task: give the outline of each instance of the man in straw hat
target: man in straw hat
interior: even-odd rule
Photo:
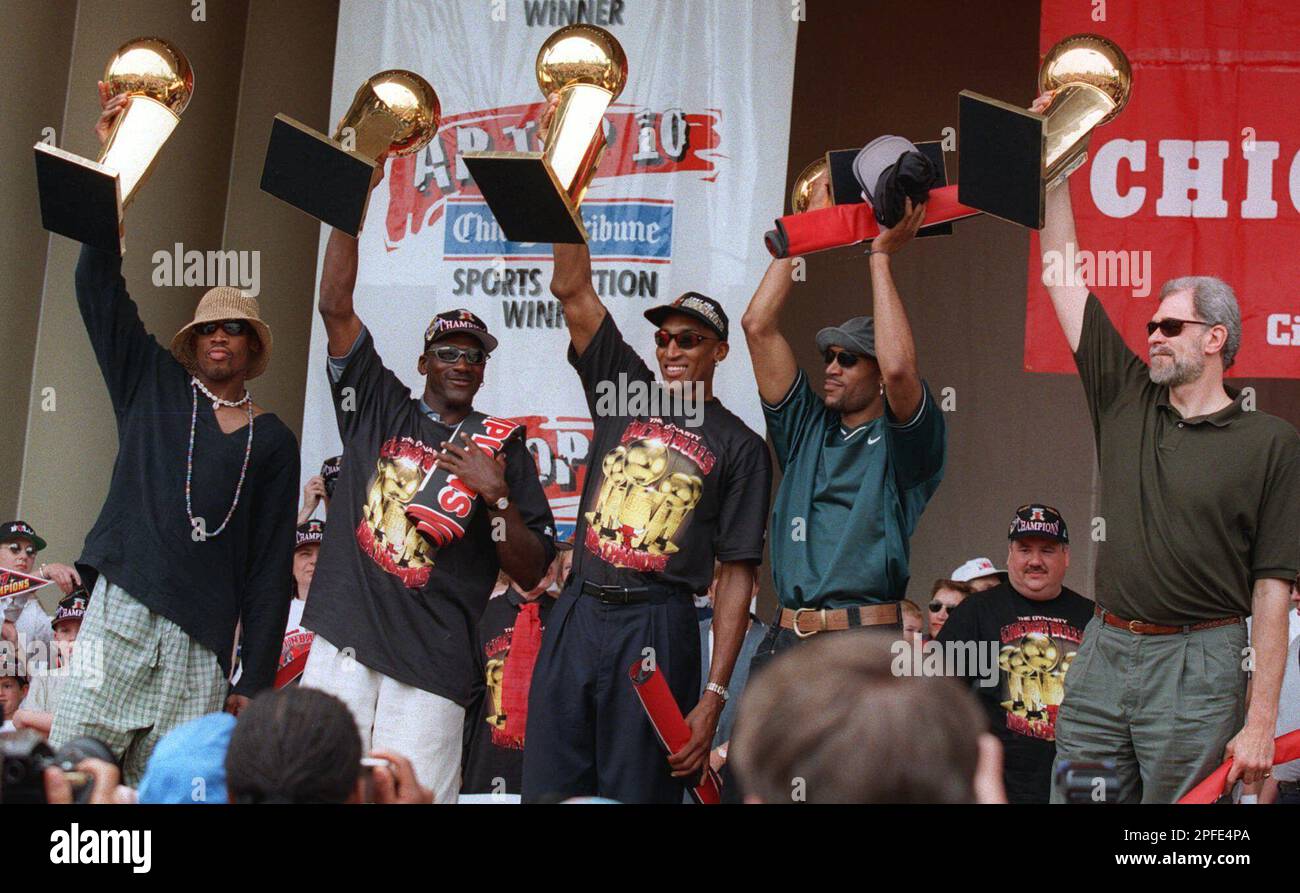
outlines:
[[[107,742],[120,759],[126,784],[137,784],[154,744],[173,727],[222,707],[236,714],[251,695],[273,683],[288,609],[283,586],[291,574],[299,461],[296,437],[279,418],[254,404],[244,384],[267,370],[273,343],[256,301],[233,288],[215,287],[205,293],[191,322],[178,331],[167,350],[146,332],[121,276],[121,258],[85,246],[76,273],[77,301],[116,416],[119,448],[106,501],[85,543],[81,561],[100,572],[80,633],[89,647],[103,647],[103,677],[70,677],[49,736],[54,747],[84,734]],[[227,684],[235,628],[243,623],[243,674],[232,692]],[[107,103],[96,129],[102,141],[122,105]]]

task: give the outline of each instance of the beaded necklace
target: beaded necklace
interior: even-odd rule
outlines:
[[[199,521],[192,513],[191,492],[194,446],[197,416],[198,394],[200,389],[211,400],[214,414],[220,406],[234,407],[245,406],[248,414],[248,435],[244,459],[232,504],[223,522],[216,530],[209,533],[204,532],[205,537],[215,537],[225,529],[236,509],[249,464],[253,437],[254,416],[250,394],[246,389],[243,398],[237,401],[228,401],[216,396],[196,377],[192,377],[191,383],[193,396],[192,413],[187,460],[185,487],[185,494],[187,513],[192,528],[197,528]]]

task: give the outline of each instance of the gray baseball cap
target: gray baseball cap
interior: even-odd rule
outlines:
[[[896,163],[903,154],[918,151],[915,145],[903,137],[891,135],[885,135],[877,138],[866,145],[856,157],[853,163],[854,173],[869,203],[876,205],[874,193],[881,175],[884,171]]]
[[[849,319],[839,326],[823,328],[817,333],[816,344],[819,351],[824,351],[832,345],[851,352],[876,358],[873,317],[867,316],[860,316]]]

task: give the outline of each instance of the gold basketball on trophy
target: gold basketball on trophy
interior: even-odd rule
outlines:
[[[557,29],[542,45],[535,61],[535,76],[544,96],[559,94],[558,103],[544,137],[543,152],[470,152],[463,156],[477,186],[508,240],[531,243],[583,243],[588,236],[577,211],[599,164],[606,145],[603,128],[605,111],[621,93],[628,78],[628,64],[623,48],[611,33],[594,25],[578,24]]]

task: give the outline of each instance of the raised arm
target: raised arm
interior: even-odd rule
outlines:
[[[905,423],[913,418],[923,398],[923,388],[918,370],[915,347],[910,324],[892,276],[891,263],[892,255],[913,238],[924,219],[926,208],[924,204],[914,206],[908,198],[904,217],[893,228],[883,228],[872,244],[869,260],[873,297],[873,315],[877,356],[889,409],[896,422]]]
[[[1045,224],[1039,238],[1043,269],[1053,266],[1060,268],[1066,258],[1075,256],[1078,245],[1068,183],[1063,181],[1047,192],[1045,207]],[[1086,286],[1073,284],[1047,284],[1047,288],[1063,332],[1073,353],[1077,351],[1081,335],[1088,290]],[[1050,100],[1050,93],[1037,97],[1030,111],[1041,112]],[[1074,277],[1064,277],[1067,282]],[[1071,245],[1074,251],[1068,250]]]
[[[742,323],[761,399],[771,405],[777,404],[787,395],[798,371],[793,350],[779,330],[779,316],[792,286],[795,259],[775,259],[769,266],[742,318]],[[808,211],[814,211],[831,206],[830,179],[824,175],[812,184]]]
[[[591,258],[588,246],[584,244],[553,244],[554,264],[551,292],[561,303],[573,347],[579,357],[583,354],[602,323],[607,312],[600,300],[592,284]]]
[[[797,363],[792,348],[779,329],[779,316],[791,289],[795,260],[788,259],[773,259],[741,319],[760,396],[765,403],[772,405],[779,403],[787,394],[798,373]]]
[[[336,229],[331,231],[326,250],[322,273],[318,308],[325,325],[328,338],[328,352],[331,356],[342,357],[346,355],[361,332],[362,324],[353,307],[353,294],[357,278],[358,264],[357,240]],[[372,193],[384,176],[384,160],[380,158],[370,188]]]

